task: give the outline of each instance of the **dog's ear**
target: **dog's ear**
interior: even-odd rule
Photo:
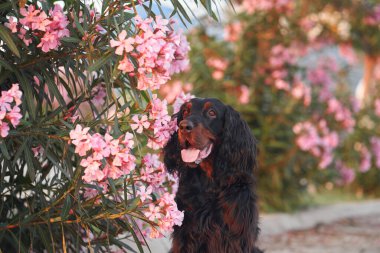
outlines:
[[[256,166],[256,142],[247,123],[241,118],[240,114],[228,105],[224,117],[224,126],[221,146],[219,148],[216,161],[215,162],[216,167],[224,172],[237,172],[238,169],[242,172],[253,172],[253,170]]]
[[[176,133],[173,133],[163,150],[164,158],[164,163],[169,173],[179,172],[182,161],[180,154],[181,154],[181,151],[178,139],[178,131],[174,132]],[[183,117],[183,106],[185,105],[182,105],[179,111],[176,113],[172,115],[172,120],[176,119],[177,121],[177,125],[182,121]]]

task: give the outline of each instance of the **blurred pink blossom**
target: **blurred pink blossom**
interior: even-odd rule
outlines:
[[[250,91],[248,87],[249,86],[244,85],[240,85],[242,86],[239,86],[239,95],[238,99],[239,103],[244,104],[248,104],[249,102],[250,95]]]
[[[378,169],[380,169],[380,138],[378,137],[371,137],[370,141],[371,145],[371,148],[374,155],[376,161],[375,164]]]
[[[380,99],[376,99],[374,102],[375,114],[376,116],[380,117]]]
[[[336,169],[337,169],[339,173],[341,178],[338,180],[337,181],[338,184],[343,185],[349,184],[353,182],[355,180],[356,176],[355,172],[352,168],[346,167],[348,166],[344,165],[342,161],[337,161],[336,164]]]
[[[226,25],[224,28],[224,39],[227,41],[231,42],[235,42],[238,40],[243,29],[243,26],[241,22],[239,21],[238,21]]]
[[[359,166],[359,171],[363,173],[368,171],[371,167],[371,162],[372,156],[370,152],[367,147],[362,144],[360,149],[360,153],[361,159]]]
[[[344,57],[347,62],[352,65],[356,64],[358,62],[358,58],[351,44],[347,43],[344,43],[339,45],[339,52],[342,57]]]
[[[339,145],[339,137],[337,133],[328,129],[326,120],[320,120],[317,126],[314,125],[309,121],[300,122],[293,126],[293,131],[296,135],[296,143],[299,148],[304,151],[310,152],[314,156],[320,159],[319,164],[319,168],[324,169],[332,163],[334,157],[333,154],[334,149]]]

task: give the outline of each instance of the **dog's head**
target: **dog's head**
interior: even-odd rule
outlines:
[[[222,132],[224,127],[224,118],[227,107],[216,99],[205,99],[195,98],[190,101],[183,104],[178,114],[177,123],[178,121],[178,139],[181,150],[181,155],[182,161],[191,167],[195,167],[208,157],[216,146],[216,145],[220,144]]]
[[[223,170],[246,167],[252,169],[255,164],[256,148],[254,139],[247,124],[234,109],[213,98],[195,98],[182,105],[179,112],[173,116],[177,117],[178,131],[172,137],[164,149],[165,157],[165,163],[169,171],[179,170],[180,168],[187,167],[193,168],[199,166],[211,173],[215,166]]]

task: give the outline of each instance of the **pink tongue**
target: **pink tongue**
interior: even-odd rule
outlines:
[[[200,150],[196,149],[184,149],[180,151],[182,152],[181,153],[182,159],[183,161],[188,163],[195,162],[198,157]]]

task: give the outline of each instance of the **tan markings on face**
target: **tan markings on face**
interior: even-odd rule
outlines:
[[[209,108],[213,106],[212,102],[208,101],[210,102],[206,102],[203,107],[204,112],[205,111],[209,109]]]

